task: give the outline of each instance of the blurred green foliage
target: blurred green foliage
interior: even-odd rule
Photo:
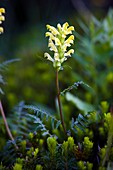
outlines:
[[[113,14],[113,10],[111,9],[110,9],[106,17],[101,21],[99,21],[94,17],[93,16],[88,26],[84,24],[84,23],[80,21],[80,24],[84,32],[84,35],[79,35],[77,32],[76,35],[78,38],[79,42],[76,48],[76,52],[74,56],[75,60],[77,60],[77,67],[76,69],[80,80],[82,76],[83,81],[87,82],[93,89],[92,94],[90,91],[90,95],[87,91],[85,95],[87,101],[91,102],[91,101],[96,104],[100,103],[101,100],[106,100],[112,103],[113,93],[113,87],[112,89],[113,83],[113,59],[112,61],[113,55],[113,26],[112,22]]]

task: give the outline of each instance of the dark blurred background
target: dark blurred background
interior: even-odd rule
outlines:
[[[5,34],[16,34],[16,33],[25,31],[30,27],[35,26],[33,25],[39,26],[39,24],[56,23],[61,22],[59,23],[66,21],[70,19],[73,20],[73,18],[75,18],[79,15],[83,17],[85,17],[82,15],[87,15],[88,12],[99,17],[101,17],[105,15],[109,8],[113,6],[113,1],[111,0],[53,0],[28,0],[30,1],[24,0],[0,0],[0,6],[6,8],[6,12],[5,17],[6,15],[6,20],[4,24],[5,28]]]
[[[14,49],[16,48],[15,43],[15,37],[19,35],[19,33],[24,33],[28,31],[29,29],[34,27],[39,30],[42,30],[43,27],[43,36],[45,29],[44,31],[45,26],[47,23],[51,24],[55,24],[59,22],[64,23],[65,21],[69,21],[71,25],[72,24],[76,25],[76,20],[78,19],[78,15],[88,21],[88,18],[92,15],[96,16],[99,18],[101,18],[105,16],[109,8],[113,6],[113,1],[111,0],[53,0],[28,0],[30,1],[24,0],[0,0],[0,7],[5,7],[6,11],[5,18],[6,16],[6,21],[2,24],[5,28],[5,35],[0,36],[0,47],[1,45],[0,52],[0,56],[3,56],[7,58],[11,58],[13,54]]]

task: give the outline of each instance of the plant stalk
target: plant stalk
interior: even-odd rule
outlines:
[[[62,110],[61,102],[60,95],[59,83],[58,76],[58,70],[56,70],[56,83],[57,93],[57,97],[59,109],[60,117],[63,129],[65,134],[66,134],[66,130],[65,126],[64,121]]]
[[[0,109],[3,119],[6,129],[7,132],[9,137],[13,142],[14,140],[14,139],[8,125],[6,117],[4,111],[1,100],[0,101]],[[14,144],[16,148],[17,150],[18,148],[16,144]]]

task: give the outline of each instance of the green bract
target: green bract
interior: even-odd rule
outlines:
[[[67,60],[68,57],[71,57],[71,53],[72,54],[74,53],[74,49],[67,50],[67,48],[71,46],[73,44],[74,40],[74,35],[67,36],[70,34],[72,34],[72,31],[74,31],[74,27],[73,26],[69,26],[69,24],[67,22],[65,23],[61,26],[60,24],[57,24],[57,28],[53,27],[54,26],[47,25],[47,30],[48,28],[49,32],[46,32],[46,37],[50,37],[49,38],[48,46],[51,52],[52,50],[54,53],[54,57],[52,58],[50,54],[46,53],[44,54],[44,58],[45,57],[52,62],[53,62],[53,66],[58,70],[61,70],[62,66],[62,63]]]

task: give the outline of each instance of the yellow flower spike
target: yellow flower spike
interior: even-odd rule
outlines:
[[[2,23],[5,19],[5,17],[1,14],[4,13],[5,13],[5,9],[4,8],[0,8],[0,24],[2,24]],[[4,31],[3,27],[0,27],[0,34],[4,32]]]
[[[74,31],[74,27],[72,26],[69,27],[69,24],[66,22],[61,26],[58,22],[57,27],[56,29],[55,27],[48,25],[46,26],[49,31],[45,33],[46,37],[50,37],[49,38],[48,46],[51,52],[52,50],[54,53],[53,58],[47,53],[44,54],[44,58],[45,56],[48,60],[53,62],[53,67],[55,67],[58,71],[61,70],[62,70],[62,63],[67,60],[68,57],[72,57],[71,56],[72,53],[73,55],[74,51],[75,50],[71,49],[67,52],[67,48],[71,46],[74,42],[74,35],[70,35],[66,40],[66,36],[69,34],[72,34],[72,31]]]
[[[49,32],[50,30],[53,35],[58,35],[59,34],[58,30],[54,27],[49,25],[47,25],[47,30],[48,28]]]

